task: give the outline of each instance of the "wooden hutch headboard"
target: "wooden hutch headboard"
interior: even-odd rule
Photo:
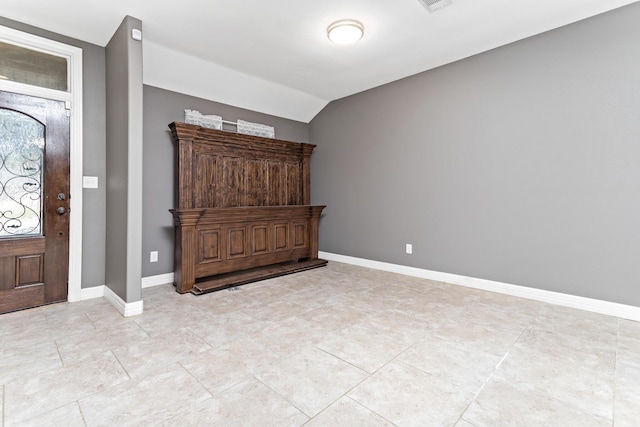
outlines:
[[[171,210],[174,220],[176,233],[175,250],[175,285],[178,292],[201,293],[272,277],[326,265],[327,261],[318,259],[318,220],[324,206],[310,206],[310,157],[315,145],[239,134],[175,122],[169,125],[175,148],[175,209]]]

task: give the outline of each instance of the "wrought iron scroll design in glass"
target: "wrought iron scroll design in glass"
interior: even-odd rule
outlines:
[[[45,143],[44,134],[44,127],[41,123],[29,116],[12,110],[0,109],[0,238],[42,235],[42,215],[43,201],[42,197]]]

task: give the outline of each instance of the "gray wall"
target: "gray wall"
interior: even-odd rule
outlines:
[[[175,121],[184,121],[184,109],[194,109],[206,114],[214,114],[222,116],[225,120],[234,121],[241,119],[275,126],[276,138],[300,142],[308,142],[308,124],[239,108],[149,86],[144,86],[144,146],[143,211],[142,276],[146,277],[173,272],[173,223],[169,209],[174,207],[173,195],[174,185],[173,161],[174,157],[173,146],[168,129],[168,124]],[[150,251],[159,251],[158,263],[149,263]]]
[[[331,103],[310,122],[310,141],[319,145],[312,158],[312,202],[329,205],[320,223],[320,249],[328,252],[446,272],[640,306],[640,69],[640,5],[639,3]],[[405,255],[405,243],[413,243],[414,255]]]
[[[106,268],[105,284],[127,303],[139,301],[141,297],[141,267],[139,261],[139,254],[141,250],[142,209],[142,134],[143,106],[142,83],[142,43],[134,40],[130,37],[132,29],[142,29],[142,23],[137,19],[127,16],[106,46],[107,132],[107,177]]]
[[[73,39],[0,17],[0,25],[4,26],[77,47],[83,49],[83,174],[99,177],[100,189],[85,189],[83,195],[83,223],[82,276],[82,288],[103,285],[105,276],[105,250],[106,192],[104,184],[106,175],[105,150],[105,49],[99,46]]]

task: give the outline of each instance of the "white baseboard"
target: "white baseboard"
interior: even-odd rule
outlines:
[[[153,276],[143,277],[141,285],[142,289],[156,286],[168,284],[172,284],[174,281],[174,273],[167,273]]]
[[[108,300],[124,317],[128,317],[140,314],[142,314],[143,310],[143,302],[142,300],[132,303],[127,303],[123,300],[109,288],[106,286],[104,286],[104,298]]]
[[[359,258],[324,252],[319,252],[319,257],[326,260],[355,265],[437,281],[519,297],[582,310],[613,316],[636,321],[640,321],[640,307],[627,305],[544,290],[482,279],[447,273],[440,272]]]
[[[82,301],[96,298],[100,298],[104,296],[104,290],[105,286],[103,285],[87,288],[82,288],[80,291],[80,297],[79,301]]]

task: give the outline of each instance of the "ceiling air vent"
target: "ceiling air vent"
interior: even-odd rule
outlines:
[[[451,4],[453,0],[417,0],[431,13],[432,13],[445,7]]]

